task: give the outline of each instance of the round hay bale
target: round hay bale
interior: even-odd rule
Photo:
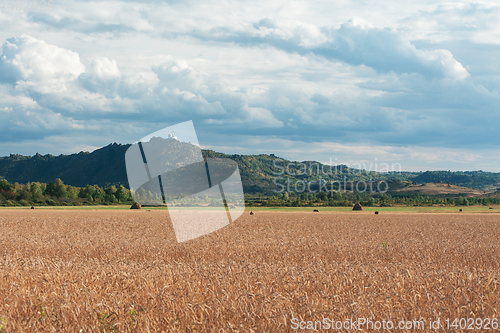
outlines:
[[[31,209],[35,209],[35,207],[33,206],[31,206]]]
[[[256,214],[252,211],[251,210],[250,215],[254,215]]]
[[[379,213],[379,211],[375,211],[375,214],[378,215]]]
[[[363,210],[363,207],[359,204],[361,203],[356,203],[353,207],[352,211],[353,210]]]
[[[142,207],[140,203],[135,202],[130,208],[131,209],[142,209]]]
[[[313,212],[319,212],[319,210],[315,209],[314,208]]]
[[[489,209],[493,209],[493,207],[489,207]]]
[[[462,212],[463,210],[464,209],[459,209],[459,212]]]

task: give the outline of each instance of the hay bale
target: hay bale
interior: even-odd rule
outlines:
[[[256,214],[252,211],[251,210],[250,215],[254,215]]]
[[[142,207],[140,203],[134,202],[134,204],[129,208],[132,209],[142,209]]]
[[[363,210],[363,207],[358,203],[356,203],[353,207],[352,211],[353,210]]]
[[[33,206],[31,206],[31,209],[35,209],[35,207]]]
[[[378,215],[379,213],[379,211],[375,211],[375,214]]]
[[[313,212],[319,212],[319,210],[315,209],[314,208]]]
[[[464,209],[459,209],[459,212],[462,212],[463,210]]]

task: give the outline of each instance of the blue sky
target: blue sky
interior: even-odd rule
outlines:
[[[500,107],[500,4],[493,2],[383,1],[206,1],[202,3],[191,1],[54,1],[53,11],[27,12],[10,9],[0,7],[0,154],[71,153],[96,149],[112,142],[131,143],[150,133],[183,121],[193,120],[201,146],[224,152],[245,154],[270,153],[293,160],[314,160],[337,163],[399,163],[403,170],[484,170],[500,172],[499,142]]]

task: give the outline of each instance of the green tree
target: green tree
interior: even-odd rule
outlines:
[[[50,182],[45,186],[44,195],[49,196],[55,196],[55,186],[53,182]]]
[[[31,183],[30,187],[30,191],[32,195],[33,200],[36,202],[40,202],[42,201],[44,197],[43,194],[43,190],[40,184],[38,183]]]
[[[30,191],[29,191],[25,188],[21,190],[20,190],[17,195],[16,199],[19,201],[21,200],[30,201],[32,199],[32,195]]]
[[[63,182],[60,178],[58,178],[55,180],[54,187],[54,196],[55,196],[59,198],[67,198],[68,196],[68,194],[66,190],[66,187]]]
[[[0,179],[0,189],[6,191],[12,191],[12,186],[8,181],[4,179]]]
[[[120,185],[115,194],[114,194],[117,199],[121,202],[125,202],[131,200],[131,196],[130,191],[126,188],[124,186]]]
[[[117,191],[117,190],[116,186],[112,185],[110,186],[109,187],[105,189],[105,193],[108,195],[114,195]]]
[[[323,201],[327,199],[327,193],[322,191],[320,193],[319,191],[316,195],[316,198],[321,201]]]
[[[89,201],[91,202],[98,203],[102,202],[105,198],[105,193],[99,186],[95,185],[91,186],[92,185],[88,185],[85,187],[80,189],[78,196],[81,198],[85,198]]]
[[[67,197],[70,199],[74,200],[78,198],[78,190],[77,188],[70,185],[67,185],[66,187]]]

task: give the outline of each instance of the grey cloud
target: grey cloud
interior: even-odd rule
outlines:
[[[406,73],[419,73],[430,79],[447,77],[454,79],[463,79],[469,75],[464,67],[454,59],[453,55],[447,50],[440,49],[430,50],[420,50],[396,31],[389,29],[384,29],[373,27],[368,23],[358,20],[351,20],[344,24],[338,29],[324,27],[316,31],[314,27],[304,25],[292,26],[279,26],[268,20],[262,20],[253,26],[254,30],[244,31],[233,31],[225,27],[212,29],[208,32],[195,32],[194,36],[204,40],[213,40],[236,43],[243,46],[268,45],[289,53],[296,53],[302,55],[314,55],[323,57],[329,60],[339,60],[351,65],[365,65],[373,68],[380,73],[394,72],[399,74]]]
[[[416,75],[405,75],[398,77],[387,77],[383,80],[368,82],[361,85],[363,87],[372,87],[387,91],[382,95],[367,98],[367,102],[374,107],[381,109],[391,110],[394,127],[398,132],[402,133],[399,140],[403,143],[419,144],[424,142],[428,144],[439,144],[447,146],[466,145],[497,142],[500,140],[500,134],[496,129],[500,119],[498,108],[500,101],[500,95],[495,91],[491,91],[469,79],[461,81],[426,81],[423,77]],[[395,136],[386,135],[381,142],[397,142]]]
[[[192,119],[205,126],[199,133],[209,139],[211,131],[226,135],[244,134],[264,137],[271,132],[278,137],[312,142],[319,141],[356,142],[368,141],[392,144],[434,144],[449,145],[490,141],[500,136],[491,131],[498,122],[495,112],[499,97],[494,93],[474,83],[472,77],[461,80],[440,79],[430,80],[423,74],[379,74],[370,81],[349,88],[332,94],[273,84],[253,99],[251,89],[233,88],[217,75],[197,70],[183,62],[174,62],[152,67],[158,79],[155,84],[140,77],[122,74],[116,62],[104,57],[91,59],[89,67],[83,66],[77,53],[24,36],[5,42],[1,65],[13,72],[2,79],[12,88],[8,94],[25,98],[28,112],[20,112],[9,133],[31,133],[42,137],[56,133],[60,135],[77,131],[84,133],[98,133],[109,126],[131,124],[129,129],[153,127]],[[478,111],[492,121],[485,126],[484,121],[475,115]],[[379,91],[378,95],[371,96],[364,94],[365,89]],[[10,107],[15,108],[16,102],[9,102]],[[3,104],[7,97],[0,97]]]
[[[205,117],[207,122],[230,124],[243,124],[245,121],[251,128],[256,125],[264,127],[279,127],[283,126],[282,122],[276,119],[270,111],[261,107],[249,107],[246,95],[238,91],[232,91],[227,86],[217,75],[210,75],[198,72],[184,63],[173,63],[173,64],[158,66],[153,69],[159,78],[160,82],[157,88],[159,99],[169,101],[172,106],[182,106],[186,105],[189,107],[183,109],[192,114]]]
[[[499,39],[498,30],[496,29],[500,15],[500,4],[492,2],[473,2],[467,3],[453,2],[438,4],[433,10],[422,10],[409,16],[399,20],[399,25],[406,31],[416,39],[436,42],[440,42],[450,40],[465,40],[472,41],[481,39],[481,43],[489,43],[498,44]],[[415,32],[415,26],[425,27]],[[483,33],[482,38],[478,34]]]
[[[268,18],[264,18],[258,22],[253,24],[253,27],[257,29],[260,29],[261,27],[270,28],[277,28],[277,27],[276,23],[272,20]]]
[[[135,31],[134,28],[125,24],[121,24],[105,23],[92,20],[83,20],[72,17],[60,17],[53,13],[47,12],[28,12],[28,17],[30,21],[43,24],[57,30],[61,29],[74,31],[82,33],[107,33],[109,32],[117,34],[127,33]]]
[[[244,93],[233,91],[216,75],[211,75],[195,70],[184,63],[177,63],[153,67],[154,71],[158,77],[158,82],[154,84],[145,80],[139,75],[122,75],[115,61],[104,57],[93,58],[87,68],[82,64],[77,53],[49,44],[26,35],[9,39],[3,46],[4,53],[0,59],[0,66],[5,69],[1,79],[15,88],[10,93],[27,97],[37,105],[31,112],[36,115],[44,110],[59,114],[68,121],[113,120],[122,122],[135,121],[155,123],[175,120],[196,119],[207,123],[243,125],[250,128],[257,126],[268,127],[281,127],[282,123],[274,117],[270,111],[261,106],[249,106],[247,97]]]

